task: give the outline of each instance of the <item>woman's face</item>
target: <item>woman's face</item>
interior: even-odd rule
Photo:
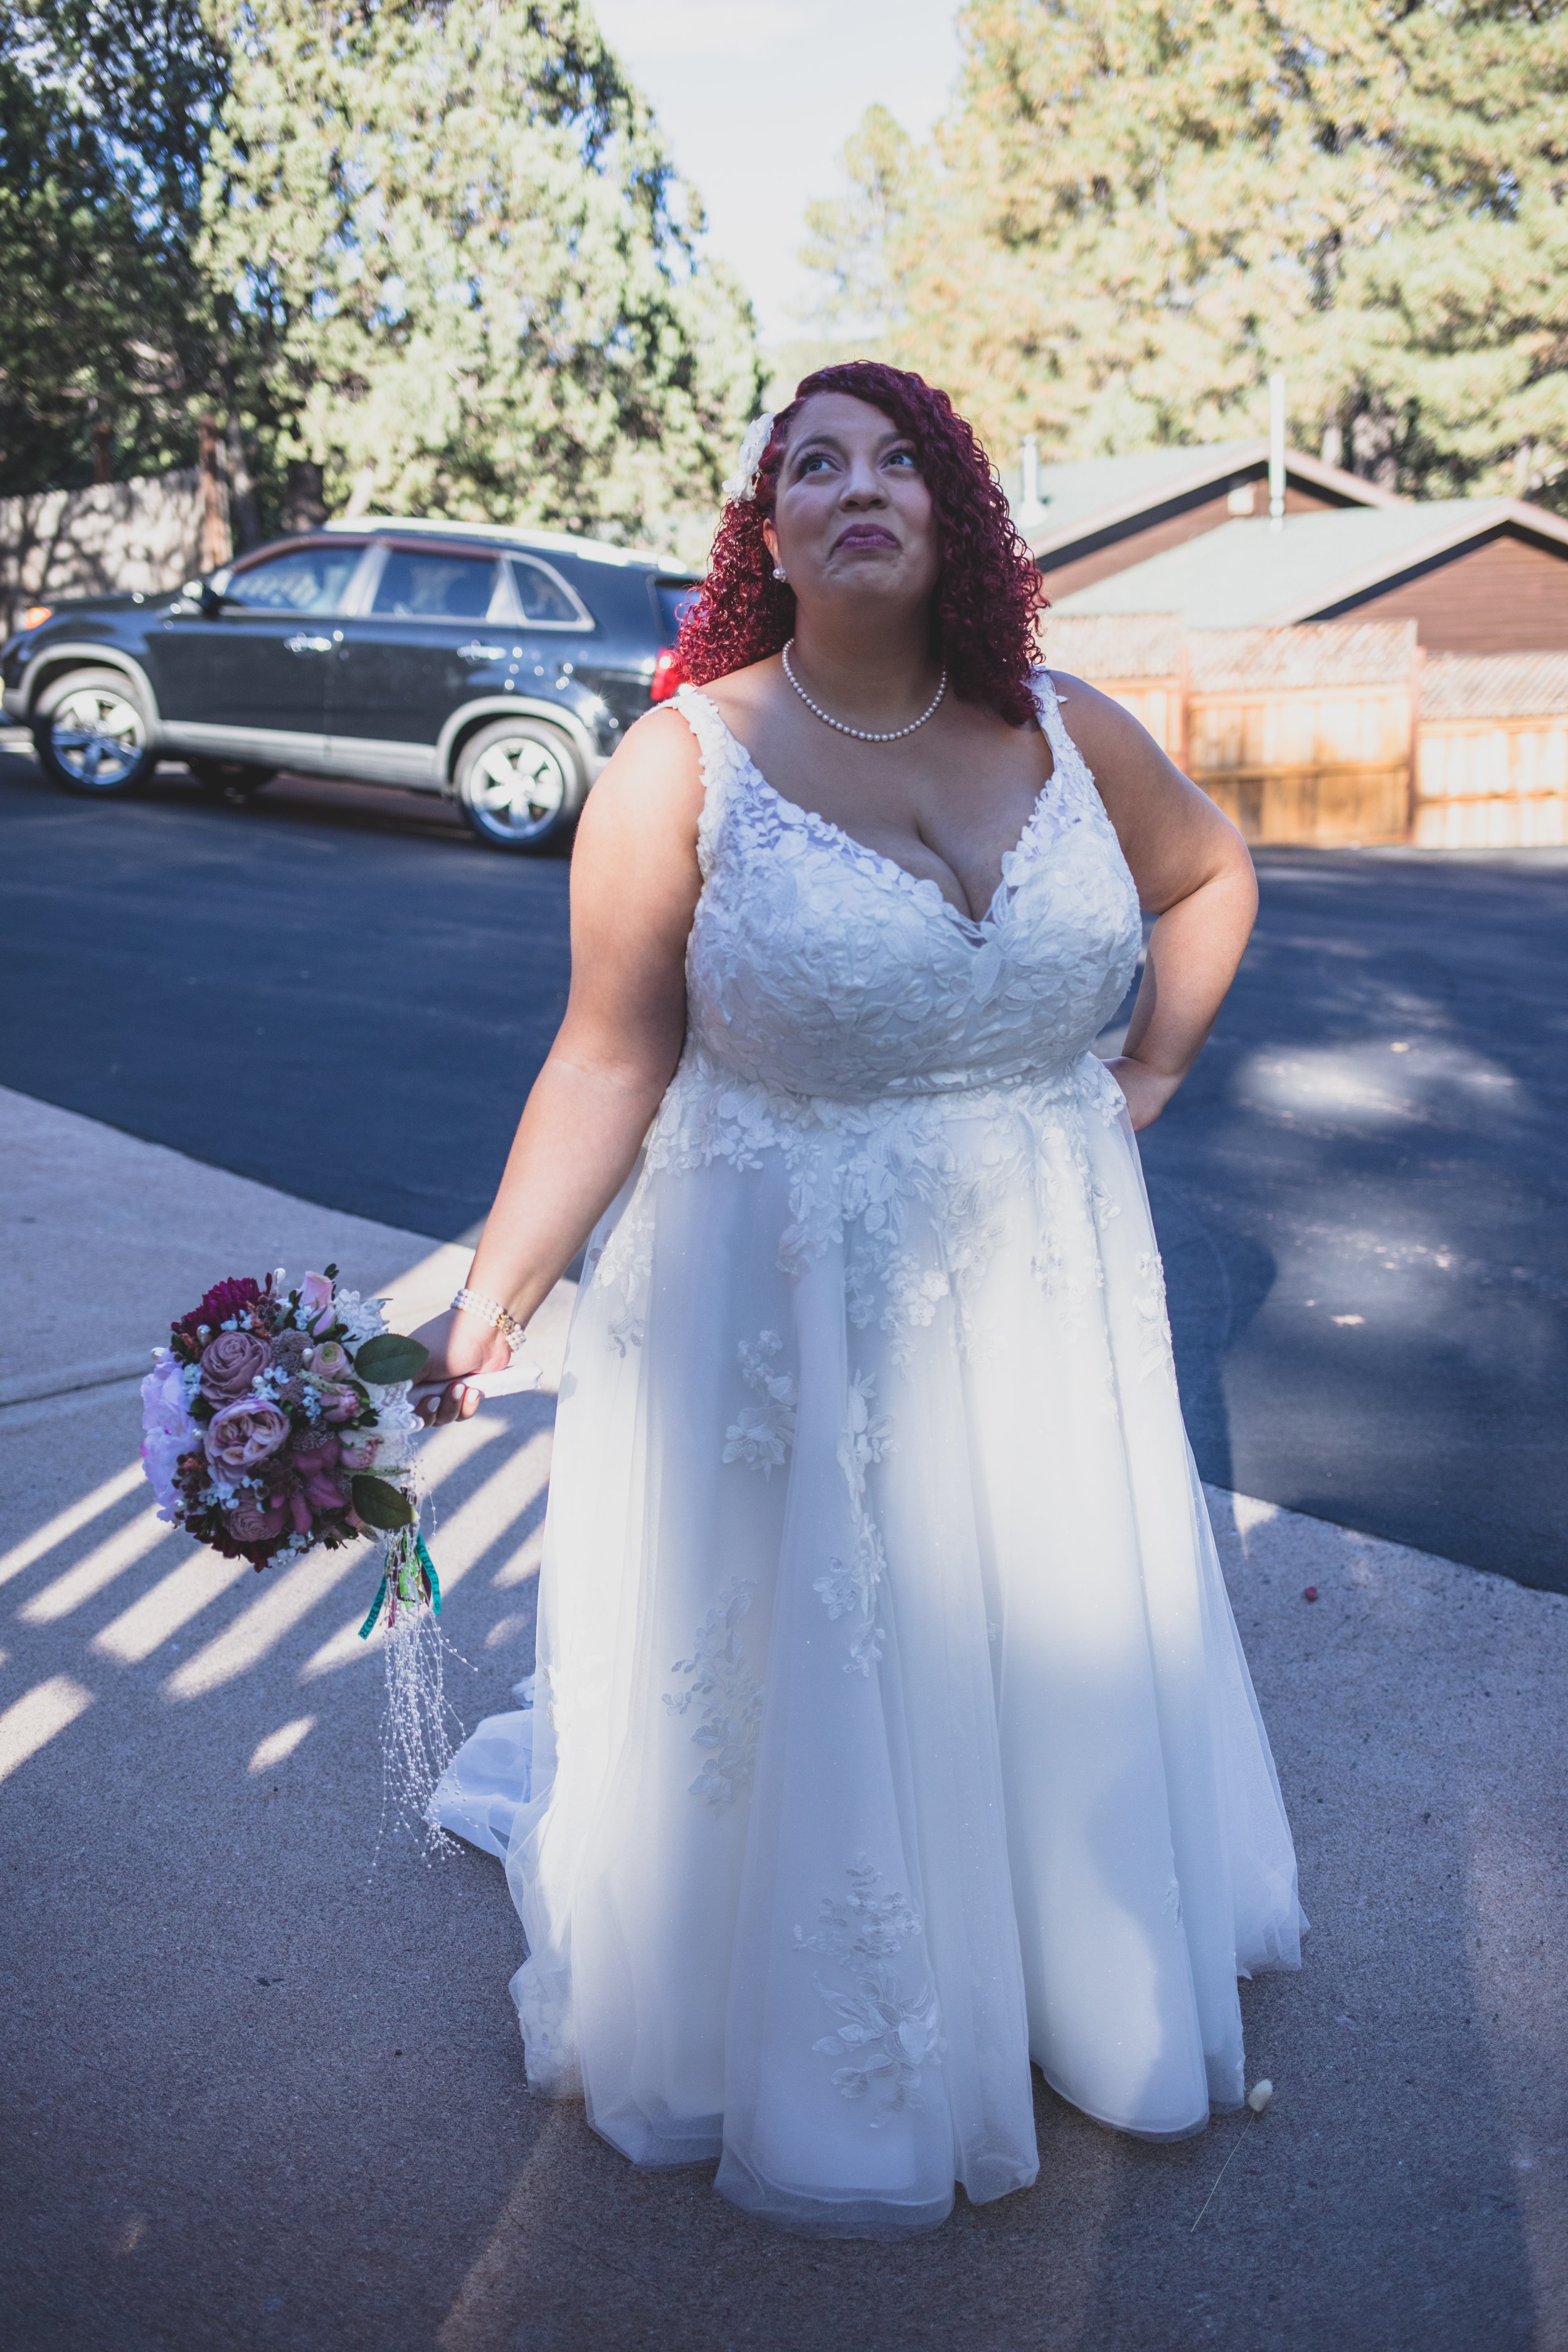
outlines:
[[[763,527],[767,544],[802,604],[876,601],[894,609],[920,608],[929,601],[942,565],[931,493],[921,474],[916,445],[879,409],[847,394],[824,392],[809,396],[793,426],[778,477],[773,518]]]

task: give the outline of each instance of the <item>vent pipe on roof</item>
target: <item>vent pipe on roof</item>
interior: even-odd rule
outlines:
[[[1021,499],[1014,519],[1025,530],[1039,522],[1045,514],[1045,509],[1039,496],[1039,467],[1037,437],[1030,434],[1023,440],[1021,453]]]
[[[1276,372],[1269,375],[1269,446],[1268,473],[1270,528],[1273,532],[1282,530],[1285,509],[1286,479],[1286,380],[1283,373]]]

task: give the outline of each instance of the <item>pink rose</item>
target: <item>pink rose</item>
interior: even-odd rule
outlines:
[[[250,1331],[237,1330],[230,1332],[221,1331],[206,1345],[200,1360],[202,1391],[211,1402],[221,1405],[247,1395],[258,1374],[269,1367],[272,1349],[266,1339]]]
[[[362,1410],[363,1399],[354,1390],[346,1386],[322,1383],[318,1390],[322,1415],[329,1423],[336,1424],[351,1420]]]
[[[381,1448],[382,1441],[378,1434],[363,1433],[351,1435],[342,1444],[340,1458],[344,1466],[352,1470],[368,1470],[374,1465]]]
[[[328,1329],[335,1318],[334,1284],[328,1276],[308,1272],[301,1280],[299,1297],[299,1317],[310,1331],[320,1333]]]
[[[347,1349],[338,1341],[321,1341],[310,1352],[309,1368],[311,1377],[320,1381],[339,1381],[352,1375],[353,1365]]]
[[[286,1500],[280,1496],[265,1499],[247,1495],[242,1496],[226,1510],[225,1520],[228,1532],[237,1542],[247,1546],[270,1542],[280,1533],[287,1515]]]
[[[234,1484],[279,1451],[289,1436],[289,1423],[284,1413],[270,1402],[241,1401],[222,1407],[207,1426],[204,1447],[216,1475],[225,1484]]]

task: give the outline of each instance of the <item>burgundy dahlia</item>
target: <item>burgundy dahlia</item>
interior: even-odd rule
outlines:
[[[201,1326],[206,1326],[209,1335],[218,1330],[225,1321],[249,1314],[257,1328],[266,1329],[270,1322],[270,1297],[252,1277],[223,1280],[207,1291],[197,1308],[172,1327],[172,1337],[177,1341],[181,1336],[195,1343]]]

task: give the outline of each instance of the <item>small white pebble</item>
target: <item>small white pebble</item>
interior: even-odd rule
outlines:
[[[1270,2080],[1264,2078],[1256,2083],[1247,2095],[1247,2104],[1254,2115],[1261,2116],[1270,2105],[1273,2097],[1273,2086]]]

